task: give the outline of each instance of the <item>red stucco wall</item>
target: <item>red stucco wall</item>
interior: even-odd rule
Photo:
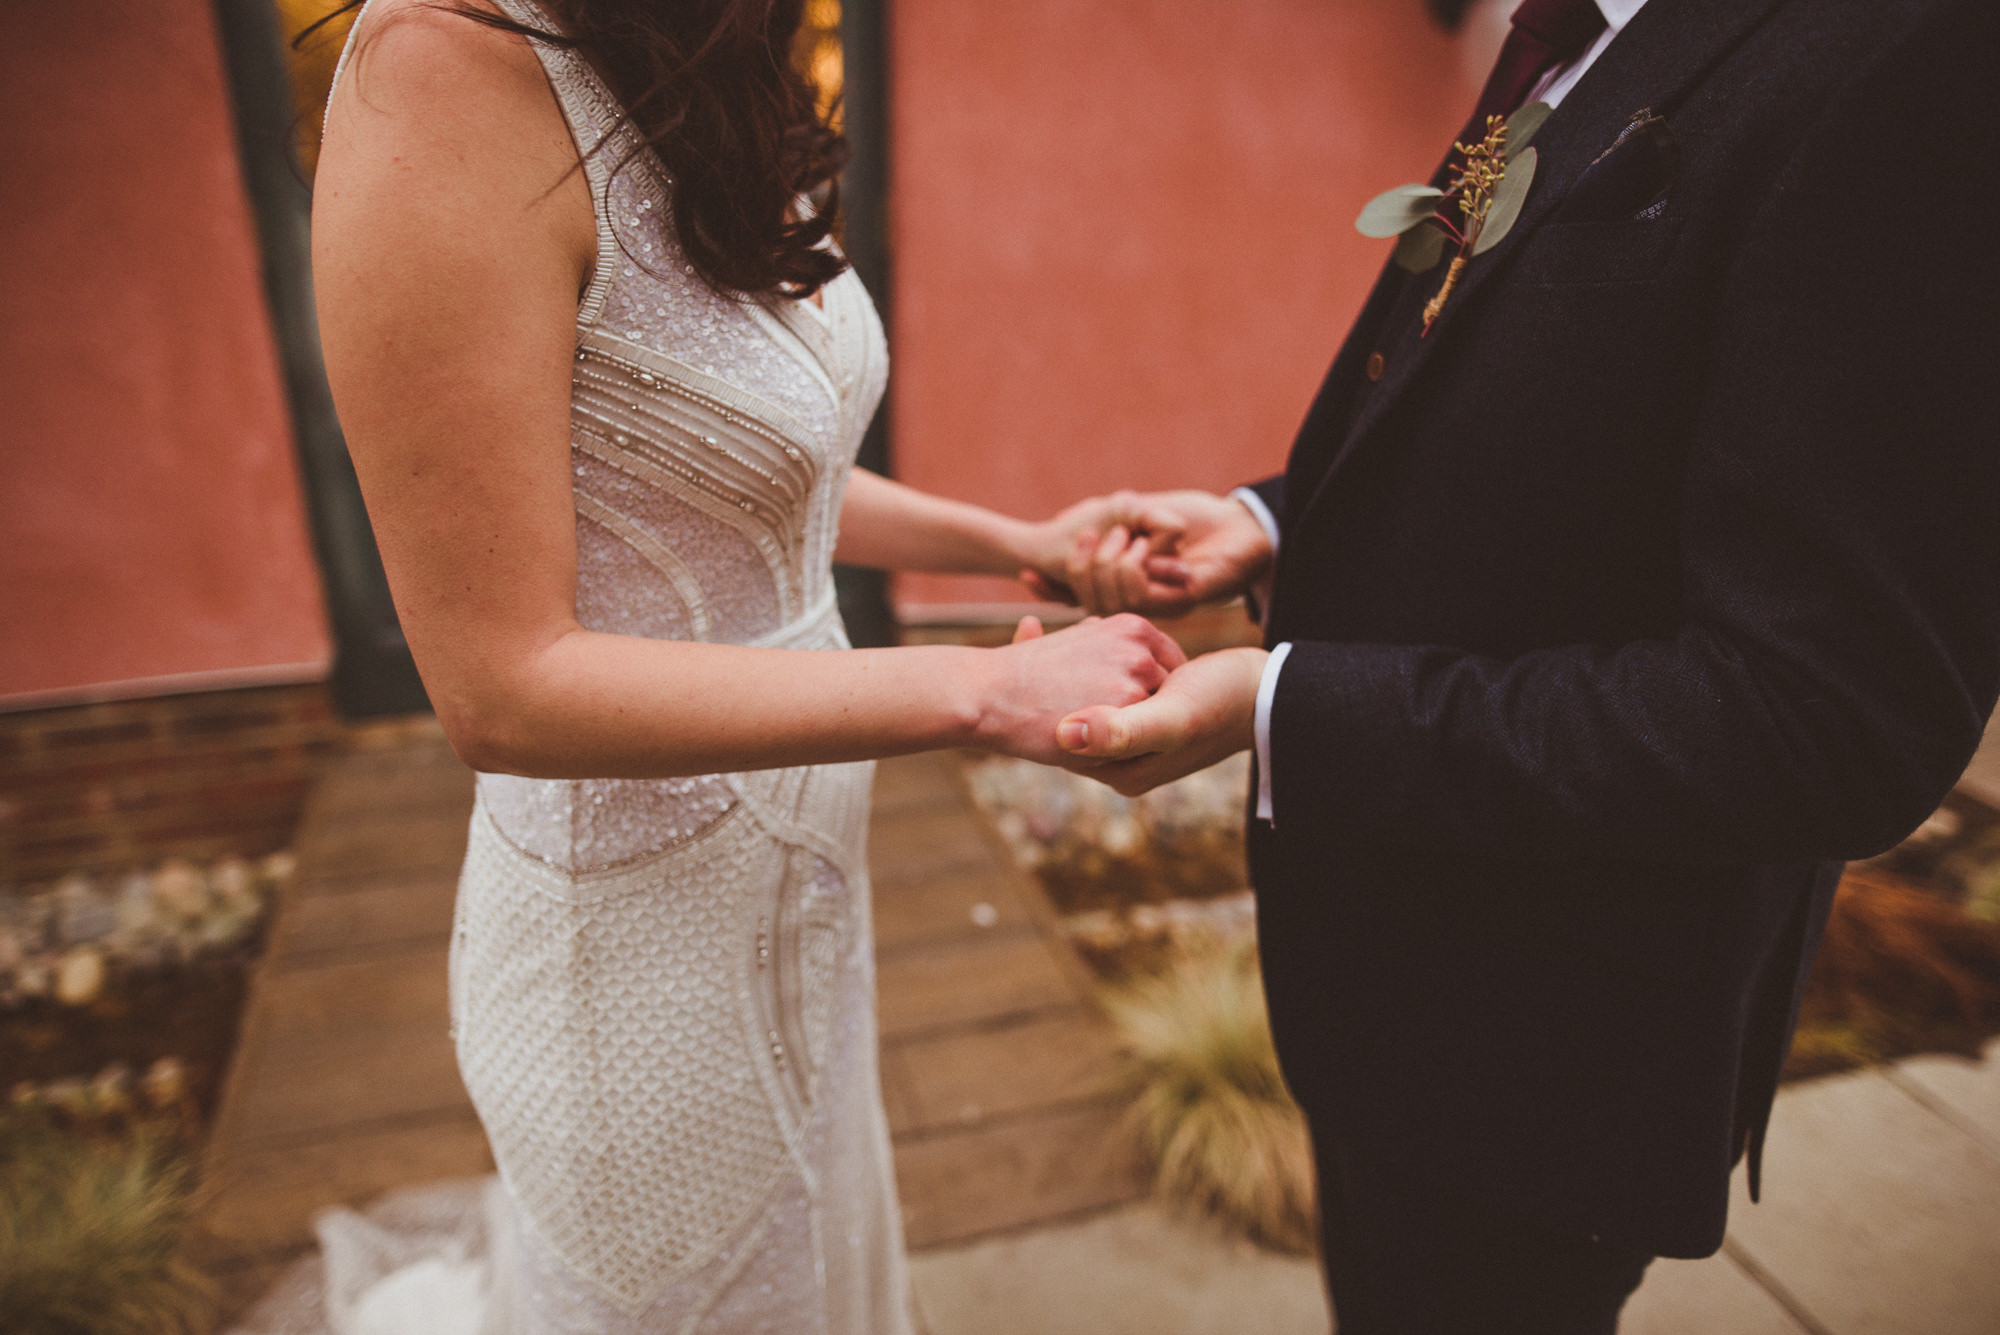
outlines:
[[[330,651],[209,1],[2,3],[0,7],[0,317],[0,708],[101,694],[312,677],[324,673]]]
[[[1464,71],[1479,62],[1425,18],[1421,0],[899,0],[891,18],[896,474],[914,484],[1030,516],[1116,485],[1224,487],[1277,471],[1316,386],[1387,251],[1351,228],[1359,207],[1382,188],[1427,176],[1475,100]],[[1013,584],[918,577],[898,583],[904,612],[1025,595]]]

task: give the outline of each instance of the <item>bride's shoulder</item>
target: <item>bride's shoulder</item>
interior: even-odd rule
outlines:
[[[497,6],[441,0],[373,0],[362,16],[332,95],[316,173],[313,205],[316,252],[407,236],[430,253],[460,245],[487,250],[517,245],[525,255],[552,242],[577,264],[588,264],[597,244],[592,207],[569,129],[529,39],[466,15],[506,16]]]
[[[542,67],[526,36],[507,27],[513,17],[489,0],[372,0],[359,18],[329,106],[329,131],[341,120],[352,122],[374,116],[408,116],[433,122],[512,114],[541,119],[552,109]]]

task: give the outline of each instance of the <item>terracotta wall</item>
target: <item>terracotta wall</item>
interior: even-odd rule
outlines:
[[[330,652],[209,0],[65,0],[0,6],[0,273],[0,708],[200,686],[314,679],[324,674]]]
[[[1489,57],[1438,31],[1415,0],[904,0],[891,10],[894,292],[894,445],[896,474],[914,484],[1030,516],[1117,485],[1225,487],[1277,471],[1318,381],[1387,252],[1351,229],[1360,205],[1385,187],[1427,176],[1476,98],[1467,75]],[[898,604],[906,616],[952,617],[970,604],[1025,597],[1013,583],[914,577],[898,583]]]

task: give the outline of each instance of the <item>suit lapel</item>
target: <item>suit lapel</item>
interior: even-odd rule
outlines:
[[[1372,388],[1296,514],[1302,516],[1323,498],[1332,479],[1415,382],[1438,347],[1458,335],[1457,326],[1473,316],[1475,297],[1562,201],[1581,175],[1642,108],[1666,114],[1682,94],[1753,31],[1782,0],[1650,0],[1546,121],[1534,141],[1539,159],[1535,180],[1518,220],[1504,240],[1467,266],[1454,293],[1425,337],[1405,334],[1381,381]],[[1443,279],[1443,264],[1414,281],[1429,295]]]

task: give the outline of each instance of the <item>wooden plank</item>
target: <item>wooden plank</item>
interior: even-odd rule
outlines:
[[[878,1023],[884,1039],[996,1020],[1074,1004],[1077,996],[1041,936],[1027,929],[890,955],[878,962]]]
[[[889,1045],[909,1090],[905,1107],[890,1109],[892,1131],[899,1134],[915,1130],[967,1125],[1046,1107],[1111,1096],[1117,1076],[1117,1043],[1109,1024],[1097,1012],[1078,1007],[988,1028],[970,1029]]]
[[[290,1043],[243,1058],[251,1062],[251,1077],[239,1092],[235,1150],[268,1142],[337,1136],[403,1118],[471,1111],[449,1033],[438,1017],[415,1017],[391,1027],[374,1026],[305,1043]]]
[[[943,1135],[907,1137],[895,1143],[896,1168],[908,1242],[912,1248],[930,1247],[1136,1199],[1147,1190],[1146,1175],[1120,1121],[1120,1106],[1114,1102],[1059,1109]]]
[[[454,869],[432,868],[413,872],[390,874],[350,883],[344,892],[298,896],[273,927],[271,950],[280,967],[287,969],[333,954],[363,954],[385,948],[405,948],[418,943],[442,944],[449,938],[459,877]]]
[[[898,877],[875,887],[873,896],[876,946],[885,954],[920,944],[972,938],[1029,925],[1031,918],[1021,901],[1017,880],[1011,872],[992,867],[973,866],[920,879]]]
[[[483,1174],[492,1170],[492,1157],[483,1131],[469,1113],[305,1144],[254,1149],[231,1155],[211,1179],[212,1200],[199,1222],[207,1252],[258,1254],[297,1246],[311,1241],[310,1221],[316,1212],[331,1205],[360,1206],[388,1189],[413,1183]]]
[[[312,822],[300,845],[300,893],[317,893],[344,879],[431,869],[456,869],[462,863],[468,836],[468,811],[452,807],[425,812]]]
[[[971,869],[1006,870],[1006,865],[968,810],[944,808],[908,811],[879,817],[872,822],[869,837],[872,880],[885,886],[921,881],[948,873]]]

